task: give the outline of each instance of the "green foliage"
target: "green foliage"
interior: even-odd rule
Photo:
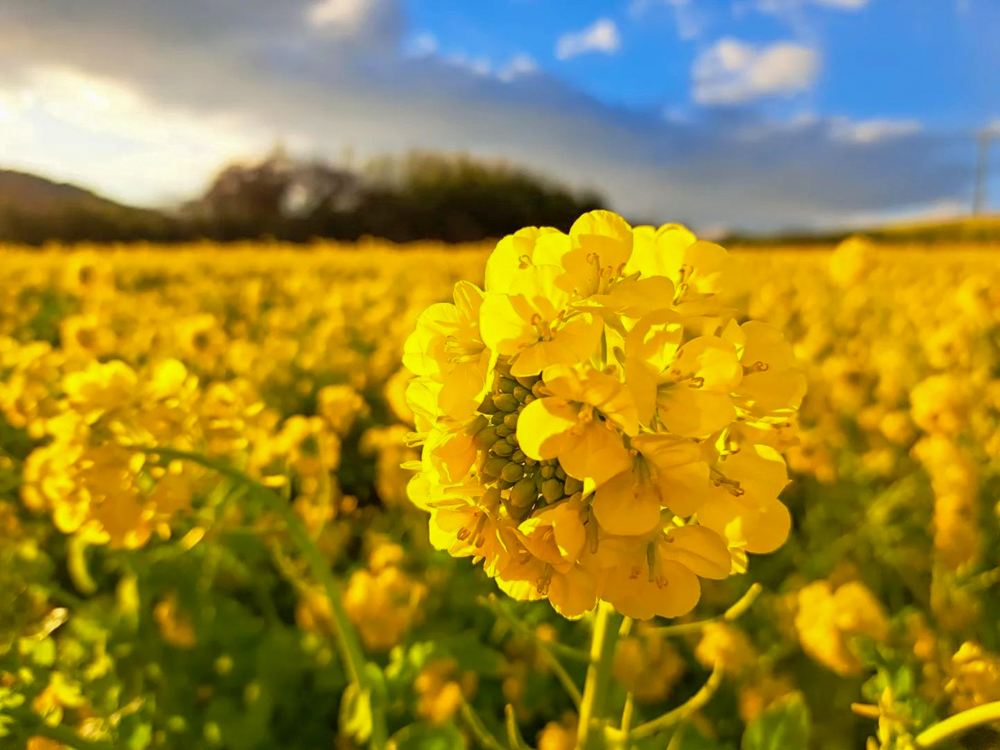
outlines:
[[[800,694],[794,694],[765,710],[761,715],[748,725],[742,739],[741,750],[805,750],[809,747],[810,729],[810,717],[803,698]]]

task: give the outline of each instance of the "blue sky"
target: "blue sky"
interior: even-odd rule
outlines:
[[[499,67],[518,54],[528,54],[548,73],[610,105],[641,109],[692,111],[691,68],[698,56],[720,39],[728,37],[760,45],[792,41],[817,50],[823,64],[810,91],[794,97],[760,97],[759,106],[780,116],[803,110],[858,118],[913,118],[933,127],[972,128],[988,123],[1000,110],[1000,3],[982,0],[870,0],[866,2],[764,2],[720,0],[627,0],[611,3],[594,0],[485,0],[467,3],[444,0],[408,0],[412,28],[407,37],[411,45],[430,34],[442,55],[459,55]],[[586,28],[601,19],[610,19],[619,30],[620,47],[613,52],[596,51],[560,61],[555,55],[556,42],[566,31]]]
[[[463,151],[522,164],[575,186],[597,188],[626,214],[654,221],[682,220],[702,228],[816,226],[963,211],[971,198],[975,131],[1000,123],[1000,2],[990,0],[280,0],[3,0],[0,11],[0,129],[0,166],[33,170],[93,187],[113,197],[146,205],[171,204],[197,193],[225,161],[258,156],[279,141],[298,153],[338,159],[348,150],[360,157],[417,148]],[[1000,210],[1000,141],[995,148],[990,206]]]

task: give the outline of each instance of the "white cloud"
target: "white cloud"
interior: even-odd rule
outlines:
[[[693,0],[633,0],[629,8],[629,13],[633,16],[640,17],[644,15],[653,7],[659,5],[669,6],[673,11],[677,28],[678,36],[683,40],[690,40],[698,38],[701,34],[705,25],[704,13],[696,11]]]
[[[257,155],[270,146],[272,136],[265,128],[255,127],[232,115],[202,115],[154,103],[135,90],[111,79],[88,75],[66,67],[42,65],[29,69],[20,83],[0,90],[0,153],[4,154],[3,166],[55,175],[90,186],[97,176],[89,165],[96,159],[100,162],[99,188],[141,203],[160,204],[188,198],[204,187],[204,164]],[[156,180],[137,179],[136,175],[155,174]]]
[[[368,0],[320,0],[316,4],[309,6],[306,11],[306,18],[310,25],[317,28],[332,28],[349,32],[358,30],[363,24],[371,10],[372,3]]]
[[[428,32],[424,32],[413,38],[407,46],[407,51],[411,56],[418,57],[425,57],[435,54],[438,50],[438,41],[435,35]]]
[[[463,53],[455,53],[440,59],[447,64],[456,68],[467,71],[475,75],[484,77],[490,75],[492,71],[492,67],[488,59],[482,58],[471,58]]]
[[[602,18],[580,31],[563,34],[558,40],[556,46],[556,57],[561,60],[566,60],[582,54],[593,52],[599,52],[607,54],[613,54],[621,48],[621,40],[617,26],[614,21],[608,18]]]
[[[402,28],[400,9],[396,0],[309,0],[301,12],[307,26],[320,34],[343,42],[366,43],[375,40],[395,40]],[[299,4],[304,0],[280,0],[284,3]],[[243,0],[253,2],[259,0]]]
[[[896,120],[885,118],[877,118],[859,121],[851,121],[845,118],[837,118],[832,123],[832,133],[834,137],[844,141],[863,144],[876,143],[890,139],[913,135],[921,131],[922,127],[919,121],[911,119]]]
[[[605,104],[542,72],[497,80],[512,61],[501,61],[488,76],[474,73],[477,63],[449,64],[441,52],[419,58],[400,51],[406,17],[367,29],[358,37],[345,37],[306,26],[305,11],[316,0],[239,0],[241,13],[230,13],[234,0],[172,0],[168,3],[137,3],[133,0],[95,0],[75,14],[79,0],[0,0],[0,104],[5,120],[0,128],[1,163],[89,186],[125,201],[151,204],[194,196],[222,162],[263,153],[280,138],[292,152],[336,160],[349,146],[359,159],[416,148],[464,152],[525,165],[571,186],[598,188],[614,206],[636,220],[761,229],[793,224],[801,226],[863,210],[878,211],[965,195],[970,184],[969,145],[957,135],[929,132],[863,143],[835,137],[844,126],[819,115],[775,125],[752,109],[726,110],[691,106],[685,118],[665,119],[660,112],[637,112]],[[63,74],[40,73],[56,65]]]
[[[498,71],[497,76],[501,81],[510,82],[520,77],[533,74],[538,71],[538,66],[534,58],[529,55],[524,53],[520,53],[511,58],[509,62]]]
[[[759,48],[732,38],[723,38],[696,58],[692,69],[693,97],[697,103],[705,105],[728,105],[739,104],[770,96],[788,96],[808,90],[814,82],[820,67],[820,55],[815,49],[793,42],[781,42]]]
[[[814,4],[840,10],[858,10],[864,7],[868,4],[869,0],[811,0]]]
[[[810,5],[824,8],[830,10],[852,12],[860,11],[867,6],[870,0],[757,0],[756,7],[760,12],[779,16],[794,17],[800,14],[803,8]]]

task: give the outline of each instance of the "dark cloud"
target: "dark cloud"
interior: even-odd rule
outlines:
[[[398,53],[406,21],[394,0],[354,0],[353,8],[368,8],[345,28],[311,25],[308,0],[5,0],[0,8],[0,80],[9,81],[32,65],[57,64],[122,81],[161,105],[199,112],[234,114],[321,153],[337,154],[348,145],[365,154],[419,147],[466,151],[511,159],[580,186],[596,187],[611,197],[618,209],[647,219],[757,228],[835,220],[840,216],[940,201],[965,193],[970,168],[948,139],[918,132],[862,141],[845,137],[843,123],[824,118],[774,124],[745,109],[712,110],[689,121],[669,121],[658,113],[626,111],[597,102],[540,72],[505,81],[470,71],[432,56],[413,58]]]

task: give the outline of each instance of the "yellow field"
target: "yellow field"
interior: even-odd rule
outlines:
[[[322,578],[286,515],[290,507],[343,591],[343,605],[377,674],[360,683],[375,691],[394,748],[436,750],[509,747],[503,713],[508,703],[528,745],[543,750],[574,748],[577,708],[564,683],[584,684],[589,628],[560,617],[546,604],[504,600],[479,568],[431,548],[426,515],[407,500],[413,419],[404,399],[403,343],[425,306],[449,299],[456,280],[481,284],[490,246],[392,248],[373,241],[357,247],[214,246],[27,251],[0,247],[0,746],[42,748],[350,748],[367,742],[368,698],[359,701]],[[618,644],[613,702],[629,703],[636,725],[688,701],[709,679],[710,702],[690,704],[662,734],[630,744],[651,750],[859,748],[878,733],[875,747],[896,748],[945,717],[1000,699],[1000,256],[977,247],[885,249],[850,240],[836,250],[742,251],[730,300],[739,312],[784,330],[808,378],[798,428],[780,436],[793,481],[781,497],[793,517],[793,532],[779,552],[751,557],[747,574],[704,585],[696,612],[676,621],[636,622]],[[200,462],[148,450],[157,445],[205,457]],[[739,618],[721,615],[747,592]],[[1000,735],[980,727],[980,740],[996,743]]]

